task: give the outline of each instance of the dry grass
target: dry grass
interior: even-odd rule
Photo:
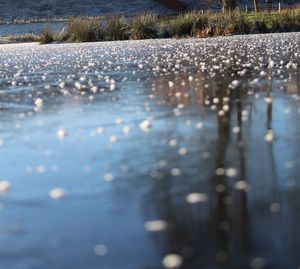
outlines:
[[[40,35],[40,39],[39,40],[41,44],[46,44],[54,42],[55,38],[53,33],[51,29],[45,28],[47,29],[44,29]]]
[[[80,17],[76,18],[72,18],[68,21],[67,26],[67,36],[69,41],[74,42],[90,42],[101,41],[105,39],[104,31],[102,25],[100,21],[96,19],[91,19],[83,17]]]
[[[159,33],[159,21],[157,15],[156,15],[152,13],[145,13],[143,14],[138,16],[134,18],[131,27],[131,37],[134,39],[146,39],[157,38]]]
[[[154,14],[150,13],[145,13],[134,18],[129,25],[123,16],[115,16],[109,17],[105,27],[102,24],[99,19],[92,19],[80,17],[70,19],[67,24],[67,31],[58,35],[53,35],[54,40],[76,42],[86,42],[107,40],[111,40],[142,39],[172,37],[180,38],[183,37],[197,37],[224,36],[238,34],[265,33],[293,31],[300,31],[300,9],[291,9],[280,12],[268,13],[269,12],[251,13],[245,13],[237,11],[229,13],[209,13],[211,12],[202,13],[194,11],[169,18],[161,18]],[[52,37],[50,31],[46,31],[41,34],[41,43],[48,43],[45,41],[51,41]]]
[[[121,40],[125,40],[129,39],[130,35],[130,28],[124,16],[120,15],[117,15],[109,17],[107,27],[105,31],[106,39],[112,41]]]
[[[5,37],[3,41],[5,42],[3,43],[16,43],[33,42],[39,42],[40,40],[38,35],[30,34],[26,34],[22,35],[14,35]]]

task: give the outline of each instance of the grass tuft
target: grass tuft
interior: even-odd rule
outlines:
[[[104,40],[105,36],[104,30],[100,21],[95,19],[90,19],[82,17],[77,17],[79,18],[70,18],[67,24],[67,32],[68,40],[72,42],[91,42],[100,41]]]
[[[281,12],[279,16],[272,16],[270,19],[270,24],[272,28],[271,28],[273,32],[277,32],[294,31],[299,31],[300,29],[300,10],[289,10]]]
[[[181,14],[179,15],[174,19],[170,21],[170,32],[171,36],[176,37],[183,37],[192,36],[192,31],[196,32],[195,31],[197,27],[196,24],[200,27],[202,28],[201,23],[202,25],[202,18],[199,13],[195,12],[189,12],[191,13]]]
[[[145,13],[143,14],[138,16],[134,18],[131,27],[132,27],[131,32],[131,37],[134,39],[148,39],[157,38],[159,35],[159,27],[158,23],[159,21],[157,15],[150,13]]]
[[[106,39],[112,41],[121,40],[125,40],[129,39],[130,35],[130,28],[126,21],[125,17],[121,15],[117,15],[109,17],[106,32]]]
[[[43,30],[40,35],[40,39],[39,40],[41,44],[48,44],[54,42],[55,38],[54,37],[53,31],[48,28],[47,28],[43,29]]]

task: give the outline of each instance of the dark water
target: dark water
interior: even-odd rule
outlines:
[[[30,33],[35,34],[39,34],[45,29],[51,29],[56,32],[60,32],[65,26],[65,22],[47,22],[43,23],[37,23],[17,24],[4,24],[0,25],[0,37],[15,35],[19,35],[30,34]]]
[[[97,268],[144,269],[165,268],[273,268],[300,268],[300,222],[300,111],[299,34],[281,34],[196,40],[172,40],[60,45],[0,45],[0,186],[1,194],[0,229],[0,268],[10,269],[29,268],[90,269]]]

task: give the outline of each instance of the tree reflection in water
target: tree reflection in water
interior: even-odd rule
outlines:
[[[175,107],[179,104],[192,107],[200,105],[199,116],[204,118],[211,114],[211,105],[215,103],[217,111],[224,111],[216,119],[217,138],[211,143],[206,143],[206,150],[212,155],[208,162],[203,156],[203,146],[199,142],[197,153],[187,157],[186,164],[199,158],[199,167],[189,175],[184,174],[178,179],[174,178],[165,167],[160,168],[161,179],[153,181],[151,189],[144,197],[143,206],[146,219],[160,219],[168,221],[168,228],[164,232],[151,234],[160,254],[177,253],[185,258],[184,268],[252,268],[297,268],[299,262],[296,253],[299,248],[300,236],[298,230],[300,201],[293,198],[299,194],[299,186],[289,191],[279,182],[278,165],[280,141],[273,140],[260,142],[261,137],[254,138],[257,133],[267,133],[274,129],[273,116],[281,107],[274,112],[276,105],[272,99],[273,91],[272,72],[263,85],[261,96],[254,95],[259,91],[254,87],[245,89],[224,90],[224,86],[230,84],[224,77],[217,77],[211,86],[214,90],[208,90],[204,82],[206,74],[198,73],[196,79],[192,80],[180,74],[177,83],[169,89],[166,78],[157,82],[155,93],[159,103],[170,104]],[[191,190],[208,194],[208,202],[191,204],[187,203],[185,197]],[[160,159],[171,160],[173,166],[183,166],[182,161],[174,156],[169,156],[170,152],[165,150],[165,156],[161,153]],[[228,167],[234,167],[238,172],[237,176],[226,173]],[[299,82],[297,87],[293,86],[291,94],[296,91],[299,95]],[[265,127],[257,126],[258,116],[260,122],[265,122]],[[298,168],[292,172],[297,178]],[[287,84],[286,91],[290,90],[289,84]]]

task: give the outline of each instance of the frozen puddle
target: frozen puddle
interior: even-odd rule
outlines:
[[[36,44],[0,45],[0,257],[0,268],[11,269],[47,268],[54,269],[111,268],[115,269],[168,268],[297,268],[300,264],[299,251],[300,193],[300,97],[299,48],[300,33],[244,36],[207,39],[133,41],[79,44],[40,45]]]

